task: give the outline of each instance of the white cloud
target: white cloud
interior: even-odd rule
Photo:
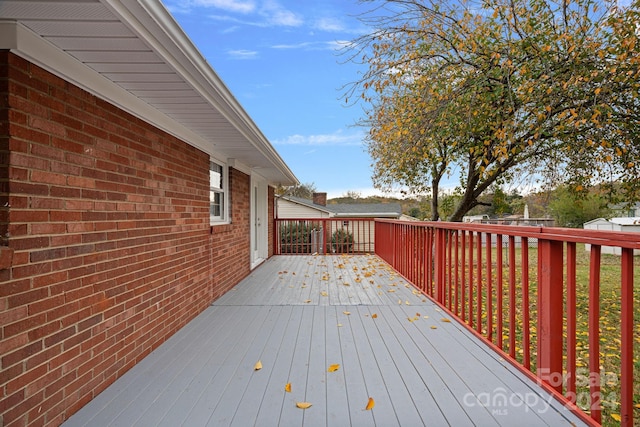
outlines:
[[[272,0],[265,1],[260,10],[260,14],[266,18],[271,25],[278,26],[298,27],[302,25],[304,21],[302,16],[284,8],[277,1]]]
[[[235,59],[254,59],[258,57],[258,52],[256,51],[244,50],[229,50],[228,52],[229,56],[230,56]]]
[[[301,135],[297,134],[289,136],[284,139],[271,141],[277,145],[308,145],[312,146],[319,145],[325,146],[332,145],[361,145],[364,137],[362,133],[357,133],[345,134],[340,130],[330,134],[306,135]]]
[[[256,8],[256,3],[252,0],[192,0],[190,3],[195,6],[209,7],[213,7],[231,12],[234,12],[246,14],[253,12]]]
[[[326,18],[321,18],[315,21],[313,25],[314,28],[322,31],[333,32],[342,32],[346,30],[345,26],[340,19],[334,18],[324,17]]]
[[[241,20],[234,16],[228,15],[209,15],[211,19],[234,22],[245,25],[249,25],[259,27],[272,27],[276,26],[293,27],[300,27],[304,22],[303,16],[287,9],[275,0],[265,0],[261,1],[255,0],[174,0],[166,4],[170,11],[177,13],[194,13],[193,8],[198,7],[217,9],[228,12],[231,14],[240,14],[252,17],[249,19]]]
[[[338,41],[323,41],[319,42],[302,42],[290,44],[280,44],[271,46],[272,49],[289,50],[298,49],[310,51],[313,50],[339,50],[345,47],[344,42]]]

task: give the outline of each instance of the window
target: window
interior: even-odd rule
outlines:
[[[210,161],[210,223],[228,222],[228,213],[227,174],[227,167],[214,161]]]

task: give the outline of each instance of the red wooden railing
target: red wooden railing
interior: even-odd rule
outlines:
[[[603,423],[603,406],[606,414],[605,424],[633,425],[634,397],[638,400],[639,391],[634,389],[634,328],[634,269],[634,250],[640,250],[639,234],[554,228],[471,224],[439,222],[409,222],[377,220],[375,231],[375,252],[420,289],[460,319],[467,327],[546,388],[552,391],[566,404],[591,423]],[[601,294],[601,274],[604,270],[603,259],[615,270],[614,284],[607,284],[607,295]],[[607,312],[615,316],[615,324],[606,323],[601,308],[601,301],[607,301]],[[620,253],[619,257],[601,255],[611,247]],[[586,258],[589,273],[581,274],[587,268],[576,260]],[[591,249],[588,257],[577,251]],[[601,343],[608,349],[602,352]],[[640,284],[636,278],[636,292]]]
[[[286,219],[275,219],[274,254],[358,254],[374,252],[375,220],[371,218],[290,218]]]

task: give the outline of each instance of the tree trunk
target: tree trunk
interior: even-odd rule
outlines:
[[[431,208],[431,221],[438,221],[440,217],[439,216],[438,208],[439,204],[438,196],[439,190],[439,178],[436,179],[434,178],[431,185],[432,189]]]

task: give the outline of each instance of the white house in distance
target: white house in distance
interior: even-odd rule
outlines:
[[[277,206],[276,217],[281,219],[292,218],[332,218],[336,217],[345,218],[378,218],[401,219],[402,215],[402,210],[400,204],[396,203],[374,203],[352,204],[327,204],[327,193],[313,193],[313,200],[296,197],[286,196],[281,196],[277,198]]]
[[[608,220],[603,218],[598,218],[585,223],[583,226],[585,230],[601,230],[610,231],[633,232],[640,232],[640,217],[619,217],[617,218],[612,218]],[[602,246],[602,253],[608,254],[621,255],[621,248],[617,247]],[[640,250],[634,250],[634,255],[640,255]],[[587,251],[590,251],[590,245],[585,245]],[[638,238],[640,239],[640,233]]]

